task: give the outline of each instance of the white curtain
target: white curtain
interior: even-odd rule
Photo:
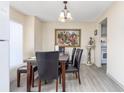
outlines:
[[[16,77],[16,69],[19,65],[23,63],[23,28],[22,24],[20,24],[11,20],[10,23],[10,79],[12,76],[12,79],[15,79],[13,77]]]

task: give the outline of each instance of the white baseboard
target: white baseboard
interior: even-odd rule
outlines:
[[[124,85],[123,85],[118,81],[109,73],[107,73],[107,76],[110,78],[123,89],[124,89]]]

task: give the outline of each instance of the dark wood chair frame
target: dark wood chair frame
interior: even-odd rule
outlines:
[[[22,66],[18,68],[17,71],[17,87],[20,87],[20,82],[21,74],[23,73],[27,73],[27,66]],[[32,82],[32,87],[34,87],[34,74],[37,70],[37,66],[33,66],[32,71],[32,80],[31,84]],[[24,69],[23,70],[23,68],[24,68]]]

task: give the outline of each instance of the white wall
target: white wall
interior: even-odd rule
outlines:
[[[93,22],[76,23],[65,23],[50,22],[46,23],[42,23],[42,31],[41,29],[42,35],[41,33],[42,41],[41,39],[42,44],[41,42],[42,45],[38,45],[43,47],[40,49],[36,49],[38,50],[45,51],[49,51],[54,50],[55,40],[55,29],[81,29],[81,48],[85,50],[84,51],[82,58],[82,63],[86,63],[87,57],[87,52],[86,47],[88,43],[89,37],[93,37],[94,35],[94,31],[96,27],[96,24]],[[66,51],[69,51],[71,54],[71,49],[73,48],[66,48]]]
[[[103,14],[104,15],[100,17],[97,22],[99,23],[101,21],[107,17],[107,23],[108,21],[107,30],[107,43],[108,51],[107,49],[108,56],[107,54],[108,59],[107,57],[108,62],[107,67],[107,74],[108,74],[117,81],[118,81],[120,85],[124,87],[124,71],[123,73],[124,67],[124,41],[123,43],[124,39],[124,24],[123,26],[124,22],[124,11],[123,13],[124,9],[124,2],[114,2],[110,8]],[[97,62],[98,64],[98,59]]]
[[[97,35],[95,37],[95,64],[97,67],[101,67],[101,38],[100,40],[101,34],[101,28],[99,24],[98,25],[96,29],[97,29]]]
[[[42,22],[37,18],[35,18],[35,51],[42,50],[42,40],[43,42],[42,37]]]
[[[32,57],[30,56],[34,56],[34,46],[35,42],[34,44],[35,38],[35,30],[34,32],[35,28],[35,17],[33,16],[26,16],[25,18],[25,22],[24,35],[24,39],[23,37],[24,41],[24,59],[27,58]]]

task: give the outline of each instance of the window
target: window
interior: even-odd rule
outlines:
[[[11,20],[10,21],[10,69],[12,69],[18,66],[18,65],[22,64],[23,60],[23,25],[18,23]]]

